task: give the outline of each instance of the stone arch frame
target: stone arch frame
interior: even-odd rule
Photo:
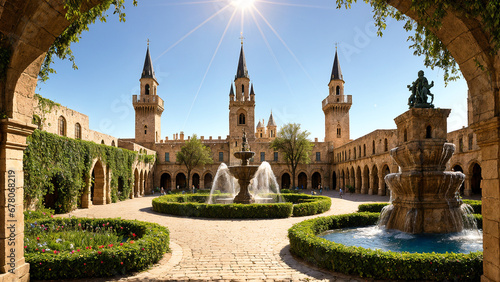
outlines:
[[[379,170],[376,164],[374,164],[371,170],[371,176],[372,188],[373,194],[379,194],[380,188],[380,184],[379,180],[380,180]]]
[[[66,118],[62,115],[60,115],[58,119],[58,135],[63,136],[67,136],[67,123]]]
[[[144,88],[145,86],[145,92],[144,90],[145,95],[149,95],[151,91],[150,92],[151,89],[149,84],[145,84]]]
[[[370,184],[370,176],[369,178],[370,172],[368,166],[369,165],[365,165],[362,172],[362,178],[361,193],[364,194],[368,194],[366,193],[372,194],[372,188]]]
[[[471,195],[475,194],[479,194],[482,195],[483,185],[483,167],[482,167],[480,162],[476,161],[471,161],[467,170],[470,175],[469,183],[470,191]],[[479,175],[475,174],[474,171],[474,167],[477,165],[480,171],[479,170]],[[478,192],[480,193],[475,193]]]
[[[246,124],[247,115],[247,111],[244,111],[246,110],[240,108],[237,112],[237,120],[236,122],[238,126],[246,125],[247,123]]]
[[[106,203],[106,169],[101,159],[99,158],[95,158],[92,163],[91,168],[86,176],[86,182],[85,189],[81,197],[81,208],[88,208],[93,205],[102,205]],[[94,188],[92,192],[92,182],[91,184],[92,176],[92,172],[94,172],[95,179],[94,182]]]
[[[82,139],[82,128],[80,123],[78,122],[76,122],[75,125],[75,139]]]
[[[303,170],[300,170],[296,172],[297,181],[296,182],[298,187],[301,188],[302,188],[303,185],[303,189],[308,189],[308,182],[310,181],[310,177],[308,176],[307,171]],[[304,175],[305,177],[305,181],[303,178],[301,182],[301,175]]]
[[[387,174],[391,173],[389,164],[385,163],[382,166],[382,170],[379,172],[382,174],[383,178],[384,179]],[[388,187],[384,180],[384,184],[383,182],[382,185],[380,185],[379,195],[386,195],[388,188]]]
[[[168,170],[163,170],[159,173],[160,179],[160,187],[163,187],[165,191],[165,193],[168,189],[172,189],[173,185],[172,184],[172,173]],[[163,176],[163,175],[168,175],[168,176],[170,179],[170,181],[165,183],[167,183],[167,185],[164,185]],[[164,181],[168,181],[167,179]]]
[[[175,173],[175,182],[174,189],[177,189],[177,186],[179,186],[179,189],[183,189],[187,187],[182,186],[185,185],[187,186],[187,172],[183,171],[184,170],[180,170]],[[184,181],[181,181],[181,179],[178,180],[178,176],[179,178],[181,174],[184,175]]]
[[[206,188],[211,188],[215,175],[212,171],[208,170],[203,173],[201,178],[203,182],[203,187],[201,188],[208,189]],[[209,177],[210,179],[207,178]],[[207,181],[208,180],[210,181]]]
[[[198,189],[201,187],[201,173],[200,173],[196,171],[194,172],[192,172],[191,179],[191,185],[196,185],[195,186],[197,190]],[[197,183],[195,183],[195,175],[197,175]],[[189,187],[191,190],[191,186]]]
[[[355,189],[356,193],[362,193],[361,189],[362,187],[362,172],[360,166],[358,165],[355,170],[355,185],[356,183]]]
[[[312,189],[317,189],[319,184],[323,186],[324,183],[322,183],[322,177],[323,175],[317,170],[313,170],[311,174],[311,185]],[[317,178],[319,179],[314,179]]]
[[[352,167],[351,165],[350,170],[350,185],[356,189],[357,186],[355,185],[357,184],[356,181],[356,172],[353,165]]]
[[[132,199],[138,194],[139,188],[139,182],[140,180],[139,171],[137,167],[134,170],[134,182],[133,189],[131,189],[131,193],[130,198]]]
[[[61,34],[70,23],[64,17],[64,7],[57,2],[9,0],[10,4],[5,7],[1,16],[5,23],[0,29],[2,33],[11,39],[12,54],[1,91],[0,108],[10,117],[4,122],[23,130],[17,132],[14,137],[25,138],[34,127],[29,125],[32,110],[27,102],[31,99],[35,89],[37,73],[43,60],[43,56],[57,36]],[[430,28],[447,48],[456,60],[468,84],[475,111],[473,117],[475,134],[478,134],[478,144],[483,151],[498,151],[500,145],[498,130],[500,122],[496,119],[499,115],[497,103],[490,103],[499,99],[498,84],[500,74],[497,70],[499,55],[490,53],[491,48],[484,26],[478,19],[464,16],[450,9],[443,19],[439,29]],[[498,249],[498,237],[492,237],[493,232],[487,231],[500,221],[495,218],[485,217],[485,242],[494,242],[495,248],[485,248],[484,273],[485,279],[499,281],[495,275],[500,271],[500,253],[492,251]],[[419,22],[419,17],[411,7],[411,0],[389,0],[388,3],[404,14]],[[485,175],[484,181],[485,189],[492,191],[498,189],[499,178],[497,173]],[[494,159],[482,165],[485,171],[499,171],[500,160]],[[92,0],[83,4],[82,12],[103,2],[99,0]],[[498,196],[491,195],[484,205],[500,203]],[[4,154],[11,155],[23,148],[3,148]],[[22,159],[15,161],[15,170],[22,174]],[[18,271],[17,277],[23,276],[28,271]],[[19,258],[21,265],[26,265],[21,254]],[[480,63],[485,69],[476,68],[476,62]],[[2,258],[0,264],[5,265],[6,259]],[[25,139],[21,139],[21,145],[25,144]]]
[[[291,189],[295,187],[291,187],[292,185],[292,178],[291,174],[288,170],[284,170],[279,173],[279,181],[280,189]],[[284,180],[285,175],[288,175],[288,180],[285,184],[288,184],[285,188],[284,183],[283,179]]]

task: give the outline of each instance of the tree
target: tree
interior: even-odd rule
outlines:
[[[190,140],[187,140],[178,153],[177,151],[176,158],[177,162],[186,166],[187,172],[187,184],[189,188],[190,181],[191,171],[197,166],[201,166],[213,163],[211,156],[211,150],[200,142],[195,133]]]
[[[276,138],[270,144],[271,149],[282,152],[285,160],[292,174],[292,187],[295,187],[295,175],[297,166],[299,163],[308,164],[310,161],[310,156],[313,146],[314,146],[308,138],[310,133],[306,131],[301,131],[300,124],[288,123],[283,126],[279,131]]]

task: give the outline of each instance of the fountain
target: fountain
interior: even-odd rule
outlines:
[[[259,203],[282,202],[280,195],[279,197],[279,187],[270,166],[268,162],[263,162],[260,166],[254,165],[249,165],[249,160],[256,154],[249,149],[245,132],[243,130],[243,139],[241,151],[235,152],[234,156],[241,160],[241,165],[231,166],[227,167],[224,163],[219,166],[212,187],[208,203],[240,203],[244,204]],[[230,194],[231,197],[220,198],[214,199],[215,190],[221,190],[226,194]],[[273,192],[278,194],[278,199],[258,195],[265,195]]]

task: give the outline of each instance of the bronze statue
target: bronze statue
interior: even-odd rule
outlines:
[[[433,102],[434,96],[430,91],[434,84],[433,80],[429,85],[427,78],[424,77],[424,73],[421,69],[418,73],[418,77],[416,81],[412,82],[412,84],[407,86],[412,93],[409,98],[408,101],[409,108],[434,108]],[[428,102],[428,96],[431,96],[431,100],[432,101]]]

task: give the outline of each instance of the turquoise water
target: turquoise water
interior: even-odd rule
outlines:
[[[318,236],[334,242],[349,246],[354,246],[363,247],[369,249],[379,249],[384,251],[405,252],[415,253],[420,252],[432,253],[430,252],[441,253],[451,252],[460,253],[466,253],[478,251],[483,251],[483,246],[482,231],[473,231],[469,230],[458,233],[438,234],[410,234],[395,230],[386,230],[373,225],[369,227],[349,228],[328,231]]]

